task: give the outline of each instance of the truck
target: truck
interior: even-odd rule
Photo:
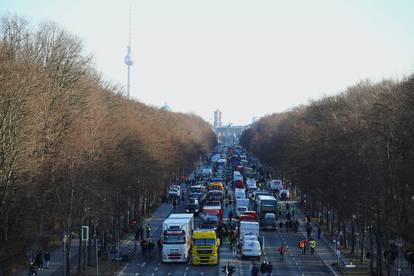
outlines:
[[[190,256],[191,240],[192,235],[194,222],[192,214],[175,214],[180,216],[165,219],[162,226],[162,262],[187,262]],[[180,218],[183,215],[192,217]]]
[[[223,212],[221,204],[219,201],[210,201],[205,203],[202,210],[203,216],[208,214],[211,215],[215,215],[217,216],[218,224],[221,224],[223,215]]]
[[[215,231],[206,229],[199,229],[193,232],[192,241],[192,264],[197,265],[206,264],[217,265],[219,256],[218,253],[220,242]]]
[[[261,221],[261,219],[263,219],[265,214],[268,213],[272,213],[277,214],[278,210],[278,203],[275,197],[268,195],[260,195],[256,197],[255,201],[255,205],[256,211]]]
[[[282,180],[278,179],[273,179],[275,180],[271,180],[269,185],[270,187],[269,186],[270,190],[274,193],[278,193],[277,194],[283,189],[283,185]]]
[[[234,170],[233,179],[234,187],[239,188],[244,188],[244,184],[243,177],[240,173],[241,172],[235,171]]]
[[[219,190],[220,191],[224,194],[225,193],[225,189],[222,183],[220,182],[211,182],[209,186],[209,191],[215,190]]]
[[[176,214],[170,214],[168,218],[173,219],[188,219],[190,220],[190,224],[192,231],[195,229],[194,226],[194,215],[192,214],[182,213],[178,213]]]
[[[242,197],[236,197],[235,201],[235,205],[238,206],[244,206],[249,207],[250,201],[248,198]]]
[[[247,198],[246,197],[245,189],[239,188],[235,188],[234,195],[236,199],[236,200],[240,198],[245,199],[243,198]]]
[[[242,258],[247,257],[253,257],[259,260],[264,250],[264,238],[259,236],[259,231],[260,227],[258,222],[246,221],[240,221],[239,232],[240,242],[239,240],[240,247],[242,254]]]

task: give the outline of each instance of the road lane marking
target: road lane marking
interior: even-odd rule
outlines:
[[[154,272],[150,275],[153,276],[155,275]]]
[[[139,273],[135,273],[135,276],[139,276]]]
[[[189,269],[188,265],[185,270],[188,271]]]
[[[158,271],[159,268],[157,266],[154,270],[155,272]]]
[[[145,266],[146,264],[144,261],[141,265],[141,268]]]
[[[183,275],[183,276],[187,276],[187,272],[186,271]]]

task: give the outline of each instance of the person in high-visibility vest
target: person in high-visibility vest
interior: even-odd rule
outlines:
[[[307,242],[304,238],[302,241],[301,239],[298,243],[298,247],[302,250],[302,254],[305,255],[306,253]]]
[[[283,261],[284,260],[285,248],[284,244],[283,244],[279,247],[280,261]]]
[[[316,244],[316,242],[312,237],[309,242],[310,248],[310,252],[312,256],[315,250]]]

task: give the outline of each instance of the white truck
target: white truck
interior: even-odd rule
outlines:
[[[192,233],[194,229],[194,220],[191,214],[176,214],[175,216],[167,218],[163,223],[162,228],[162,262],[188,262],[191,252],[191,241]],[[192,217],[185,217],[190,216]]]
[[[259,260],[261,256],[264,251],[264,238],[259,236],[259,229],[260,227],[258,222],[245,221],[241,221],[240,224],[239,232],[240,241],[239,241],[242,254],[242,258],[249,257],[253,257]]]
[[[236,188],[235,187],[234,196],[236,200],[240,198],[246,198],[246,196],[245,189],[241,188]]]
[[[240,198],[236,198],[236,208],[242,206],[247,207],[245,208],[249,209],[250,201],[248,198],[242,198],[238,197]]]
[[[276,198],[272,196],[266,195],[258,195],[255,201],[256,212],[260,219],[260,220],[263,219],[266,213],[272,213],[277,214],[278,210],[278,202]]]
[[[170,214],[168,218],[173,219],[188,219],[190,220],[190,224],[192,231],[195,229],[194,226],[194,215],[192,214],[182,213],[178,213],[176,214]]]
[[[248,190],[253,190],[251,191],[257,190],[256,180],[251,178],[250,178],[246,180],[246,186]]]

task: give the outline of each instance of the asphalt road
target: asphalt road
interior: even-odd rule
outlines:
[[[265,238],[265,254],[262,259],[270,260],[273,266],[273,275],[332,275],[328,267],[322,261],[316,249],[315,255],[302,255],[296,247],[297,242],[304,237],[303,217],[299,217],[300,225],[298,233],[286,233],[285,229],[273,231],[261,231],[261,235]],[[193,266],[189,263],[173,263],[163,264],[156,249],[151,256],[144,257],[139,254],[126,265],[118,275],[120,276],[141,275],[155,276],[161,275],[182,276],[192,276],[225,275],[221,271],[221,267],[229,263],[236,267],[236,273],[232,275],[250,275],[252,260],[243,260],[232,252],[227,244],[223,244],[220,248],[220,261],[218,266]],[[155,211],[150,221],[153,231],[152,235],[155,242],[159,238],[161,231],[161,225],[163,220],[171,213],[180,213],[184,212],[184,205],[180,205],[173,211],[171,204],[164,204]],[[278,248],[283,241],[286,246],[285,260],[281,262],[279,259]],[[230,207],[225,209],[224,213],[227,217]],[[200,221],[196,218],[196,225]],[[254,261],[259,265],[261,263]]]

